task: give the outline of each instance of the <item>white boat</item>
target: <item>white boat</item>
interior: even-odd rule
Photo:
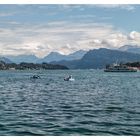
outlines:
[[[70,78],[69,81],[75,81],[75,79],[74,78]]]
[[[73,76],[71,75],[69,76],[64,78],[64,81],[75,81],[75,79],[71,77]]]

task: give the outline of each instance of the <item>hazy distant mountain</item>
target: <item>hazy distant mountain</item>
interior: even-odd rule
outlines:
[[[39,63],[46,62],[58,61],[65,60],[74,60],[81,59],[84,55],[86,52],[87,51],[80,50],[78,51],[77,51],[68,55],[63,55],[57,52],[52,52],[48,55],[42,59],[41,59],[38,61]]]
[[[26,62],[31,63],[36,63],[37,62],[39,58],[38,58],[34,55],[20,55],[16,56],[5,56],[13,62],[16,63]]]
[[[78,51],[77,51],[68,55],[67,58],[68,60],[72,60],[81,59],[87,52],[88,51],[80,50]]]
[[[0,57],[0,61],[2,61],[6,63],[12,63],[12,61],[5,57]]]
[[[57,52],[51,52],[50,54],[43,58],[37,61],[40,63],[45,62],[57,61],[58,59],[58,61],[62,60],[65,56],[65,55],[60,54]]]
[[[121,47],[120,46],[119,50],[124,51],[135,53],[139,53],[140,55],[140,46],[134,45],[135,46],[131,45],[126,45]]]
[[[119,51],[117,50],[113,50],[102,48],[99,49],[91,50],[86,53],[80,60],[67,61],[51,62],[54,64],[59,64],[67,66],[68,68],[77,69],[92,69],[103,68],[106,66],[104,65],[111,64],[116,62],[120,63],[118,62],[129,62],[140,61],[140,54],[136,54],[128,52]]]
[[[68,55],[63,55],[59,53],[55,52],[51,52],[50,54],[45,57],[41,59],[40,59],[34,55],[26,55],[10,56],[6,56],[6,58],[10,59],[12,62],[17,63],[17,64],[22,62],[33,63],[37,63],[48,62],[48,63],[52,61],[56,61],[67,60],[72,60],[81,59],[86,52],[87,51],[80,50],[78,51]]]

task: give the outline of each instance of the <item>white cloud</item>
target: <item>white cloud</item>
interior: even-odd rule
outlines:
[[[15,14],[15,12],[0,12],[0,17],[3,17],[10,16]]]
[[[140,38],[140,33],[135,31],[132,31],[129,36],[130,39],[135,40],[139,40]]]
[[[94,6],[97,6],[95,7],[104,8],[109,8],[113,9],[118,8],[124,10],[130,11],[134,11],[135,10],[135,6],[134,5],[122,4],[99,4]]]
[[[140,45],[140,33],[135,31],[133,31],[129,34],[124,34],[120,31],[116,29],[111,25],[107,24],[93,23],[74,23],[62,21],[58,22],[51,22],[46,24],[38,25],[20,25],[14,27],[14,29],[12,28],[0,28],[0,54],[3,55],[8,55],[29,54],[34,54],[40,57],[42,57],[46,55],[52,51],[57,51],[63,54],[67,54],[80,49],[86,50],[103,47],[110,48],[117,48],[127,44],[133,44]]]
[[[100,8],[113,9],[119,8],[120,9],[130,11],[134,11],[135,9],[135,5],[130,4],[132,5],[128,4],[89,4],[91,5],[88,4],[85,6],[90,7],[96,7]],[[64,5],[60,5],[60,9],[64,8],[65,9],[71,11],[73,9],[78,9],[82,11],[86,9],[85,8],[83,5],[75,5],[71,4],[68,4]]]

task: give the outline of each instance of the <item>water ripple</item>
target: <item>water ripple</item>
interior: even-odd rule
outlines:
[[[0,135],[33,135],[95,135],[140,135],[140,78],[140,73],[105,73],[100,70],[73,70],[69,71],[57,70],[55,71],[0,71],[0,111]],[[76,80],[73,82],[66,82],[62,79],[68,74],[71,74]],[[32,80],[29,77],[35,73],[40,74],[41,78],[42,79]]]

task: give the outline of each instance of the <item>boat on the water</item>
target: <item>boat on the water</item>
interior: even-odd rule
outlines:
[[[132,67],[128,67],[127,65],[121,64],[114,64],[112,65],[107,65],[105,70],[103,71],[106,72],[137,72],[137,69]]]
[[[34,75],[29,78],[33,79],[38,79],[42,78],[38,75]]]
[[[73,76],[71,75],[69,76],[64,78],[64,81],[75,81],[75,79],[71,77]]]

